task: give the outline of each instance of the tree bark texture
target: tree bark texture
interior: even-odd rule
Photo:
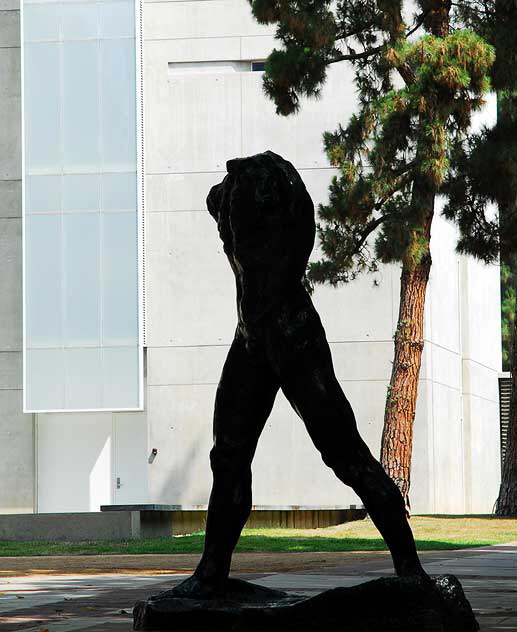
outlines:
[[[427,206],[428,212],[419,230],[414,230],[402,266],[399,311],[397,327],[394,337],[394,357],[390,382],[387,393],[381,451],[381,464],[398,487],[403,497],[408,515],[410,510],[409,494],[414,421],[417,401],[418,383],[424,344],[424,316],[425,298],[431,265],[430,244],[430,235],[434,204],[434,193],[428,192],[418,200]]]
[[[517,317],[514,321],[511,364],[512,382],[512,389],[510,409],[510,415],[506,451],[503,465],[502,478],[499,494],[496,504],[495,514],[502,516],[517,516]],[[516,307],[516,318],[517,316],[517,305]]]

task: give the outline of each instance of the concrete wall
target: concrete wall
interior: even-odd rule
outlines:
[[[19,16],[19,3],[14,0],[0,0],[0,234],[0,457],[0,513],[29,512],[34,511],[34,455],[33,416],[22,414],[22,237],[21,214],[21,95]]]
[[[148,407],[150,445],[161,445],[159,456],[149,468],[150,502],[191,504],[206,503],[211,478],[208,463],[212,410],[217,382],[236,324],[233,278],[204,201],[210,186],[223,178],[226,159],[272,149],[295,163],[316,204],[325,200],[332,172],[322,151],[321,134],[347,119],[355,108],[350,72],[343,65],[332,67],[321,100],[305,102],[297,116],[282,119],[275,114],[273,104],[262,95],[260,72],[225,73],[203,68],[203,62],[265,59],[274,45],[273,30],[254,23],[247,3],[237,0],[147,2],[145,8],[145,100],[146,108]],[[454,253],[455,229],[438,217],[433,230],[433,265],[426,309],[426,340],[416,419],[413,467],[413,510],[443,512],[490,511],[497,476],[498,415],[491,398],[497,387],[496,372],[499,368],[498,270],[464,262]],[[388,265],[374,277],[364,277],[340,289],[318,288],[314,298],[330,342],[338,377],[355,410],[361,432],[376,456],[379,452],[386,388],[390,373],[399,295],[399,269]],[[261,504],[353,504],[359,502],[351,490],[342,486],[322,463],[301,423],[280,393],[259,445],[254,464],[254,502]],[[464,385],[465,366],[471,367],[461,326],[466,314],[478,314],[473,337],[489,329],[491,356],[486,358],[482,379],[491,393],[479,409],[480,385],[474,386],[476,411],[465,416],[471,400],[470,387]],[[472,304],[462,271],[465,265],[484,280],[491,303],[481,297],[481,308]],[[480,451],[485,456],[484,485],[480,486],[467,459]],[[181,62],[199,62],[197,67],[180,74]],[[467,486],[476,487],[476,504],[467,500]]]
[[[64,513],[56,514],[41,513],[29,516],[11,515],[0,516],[0,539],[8,541],[76,541],[99,540],[126,540],[140,537],[141,529],[140,512],[121,511],[117,512]],[[170,533],[170,528],[161,530],[160,535],[164,536]]]
[[[210,186],[224,178],[226,159],[272,149],[295,163],[315,202],[324,200],[332,173],[322,149],[321,135],[353,112],[354,101],[349,92],[351,76],[332,68],[322,102],[305,102],[300,115],[286,119],[276,116],[273,104],[262,95],[261,73],[170,73],[168,63],[264,59],[273,47],[272,31],[254,23],[247,4],[240,1],[215,0],[210,2],[147,2],[145,8],[145,70],[147,205],[147,285],[148,409],[151,443],[163,446],[150,471],[150,497],[168,503],[206,503],[211,477],[207,461],[211,442],[211,422],[215,390],[236,324],[233,276],[222,251],[215,224],[206,211],[205,198]],[[331,342],[338,376],[355,409],[363,433],[377,454],[391,348],[396,299],[393,290],[397,272],[390,268],[383,270],[381,287],[373,289],[373,278],[364,279],[337,293],[327,289],[318,290],[315,299]],[[254,464],[254,502],[261,504],[353,504],[359,502],[351,490],[343,487],[322,463],[299,420],[281,394],[261,439]],[[371,310],[373,294],[377,310]]]

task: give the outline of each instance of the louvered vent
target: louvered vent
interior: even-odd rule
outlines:
[[[501,462],[503,465],[507,445],[508,431],[510,415],[511,391],[511,384],[512,382],[511,377],[499,377],[499,391],[500,413],[500,428],[501,450]]]

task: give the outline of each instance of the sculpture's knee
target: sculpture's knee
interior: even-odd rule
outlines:
[[[247,516],[252,507],[252,477],[250,464],[239,455],[227,450],[224,450],[219,447],[214,447],[210,454],[210,459],[214,482],[213,492],[220,498],[221,504],[224,504],[228,511],[233,512]]]
[[[352,445],[350,444],[343,448],[336,446],[329,446],[325,449],[321,451],[322,458],[325,464],[333,470],[338,478],[344,483],[357,490],[367,480],[381,476],[384,474],[380,465],[373,457],[366,446],[359,443]]]
[[[250,468],[250,463],[243,451],[237,447],[233,447],[221,445],[215,445],[210,452],[210,462],[212,471],[214,475],[226,476],[238,478],[243,477]]]

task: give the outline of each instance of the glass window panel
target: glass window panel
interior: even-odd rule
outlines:
[[[63,124],[64,146],[64,165],[66,171],[97,171],[100,157],[99,152],[99,104],[98,81],[98,45],[96,41],[69,41],[63,43]]]
[[[139,383],[137,175],[136,63],[135,52],[135,3],[131,0],[87,2],[87,0],[41,4],[25,3],[24,49],[25,217],[25,348],[27,353],[26,400],[29,410],[52,410],[139,407]]]
[[[115,2],[108,2],[101,3],[100,9],[101,13],[101,37],[132,37],[135,33],[135,4],[133,1]]]
[[[139,354],[137,346],[130,348],[123,347],[113,348],[106,347],[102,349],[103,357],[103,380],[104,384],[103,399],[103,408],[137,408],[139,405]]]
[[[109,213],[102,215],[103,228],[102,249],[102,303],[103,307],[102,328],[102,339],[104,345],[138,344],[138,319],[137,315],[138,293],[137,240],[137,230],[136,213]]]
[[[60,169],[61,157],[60,102],[60,52],[58,43],[37,43],[35,44],[26,44],[24,48],[24,108],[25,132],[25,152],[26,168],[53,171]]]
[[[63,215],[64,233],[64,303],[65,321],[64,340],[65,346],[75,347],[84,346],[95,346],[100,344],[100,294],[99,290],[100,282],[99,273],[100,239],[100,228],[99,215],[91,213],[79,213]]]
[[[28,349],[26,354],[27,372],[26,404],[28,410],[53,410],[65,408],[65,395],[64,359],[62,349]]]
[[[62,345],[62,299],[61,295],[62,281],[61,250],[61,217],[57,215],[31,215],[26,217],[25,226],[26,297],[26,347],[57,347]]]
[[[88,174],[84,175],[67,175],[63,177],[63,211],[89,211],[98,210],[100,206],[100,178],[98,174]]]
[[[102,377],[102,362],[101,349],[98,348],[84,349],[65,349],[66,395],[66,407],[72,409],[88,409],[101,407]]]
[[[51,176],[27,176],[25,182],[25,207],[27,212],[59,212],[61,208],[61,176]]]
[[[59,39],[60,14],[60,5],[53,4],[41,5],[25,4],[24,9],[24,37],[26,42],[36,40],[55,40]]]
[[[135,70],[135,40],[106,40],[101,42],[101,83],[103,96],[101,117],[102,151],[103,165],[105,170],[128,171],[136,169],[136,95]]]
[[[96,38],[98,29],[98,7],[94,4],[64,3],[62,11],[63,19],[62,34],[64,39],[73,39]]]
[[[136,172],[131,173],[111,174],[104,174],[102,180],[102,210],[136,210],[137,206],[137,179]]]

